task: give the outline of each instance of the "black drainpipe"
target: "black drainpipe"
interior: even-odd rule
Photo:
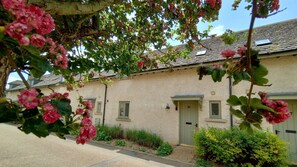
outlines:
[[[102,122],[103,127],[105,123],[105,113],[106,109],[107,97],[107,84],[103,84],[105,85],[105,91],[104,100],[103,113],[103,117],[102,120],[103,118]]]
[[[229,77],[229,98],[232,94],[232,79],[233,78]],[[230,111],[230,125],[232,129],[233,126],[233,116]],[[230,106],[230,110],[231,110],[232,106]]]

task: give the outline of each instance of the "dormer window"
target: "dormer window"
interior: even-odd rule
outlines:
[[[256,40],[255,42],[256,46],[260,46],[267,45],[271,44],[271,41],[268,39],[262,39],[260,40]]]

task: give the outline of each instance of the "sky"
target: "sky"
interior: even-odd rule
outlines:
[[[244,10],[245,5],[244,3],[240,4],[239,8],[236,11],[232,10],[232,6],[233,0],[222,0],[222,7],[220,11],[219,18],[218,20],[210,24],[213,26],[213,27],[210,33],[219,35],[223,34],[226,29],[230,29],[233,31],[247,30],[249,26],[250,22],[250,12],[245,9]],[[292,19],[297,18],[297,0],[280,0],[280,8],[279,10],[285,9],[285,10],[276,14],[265,19],[256,19],[255,23],[255,27],[271,24]],[[9,76],[8,83],[19,79],[18,75],[15,73],[13,73]],[[206,29],[208,25],[211,25],[208,23],[200,24],[199,22],[198,27],[198,29]],[[176,45],[180,44],[180,43],[176,41],[172,41],[170,45]]]

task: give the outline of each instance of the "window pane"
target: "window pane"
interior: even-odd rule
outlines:
[[[129,116],[129,102],[120,102],[119,105],[119,117],[121,117],[128,118]]]
[[[129,115],[129,103],[126,103],[125,106],[125,116],[128,117]]]
[[[124,108],[124,104],[122,103],[120,103],[120,116],[125,116]]]
[[[98,102],[97,104],[97,108],[96,112],[99,113],[101,112],[101,102]]]
[[[210,106],[209,114],[210,118],[217,119],[221,119],[221,110],[220,101],[210,101],[210,105],[209,108]]]
[[[211,104],[212,110],[212,115],[214,115],[218,116],[219,114],[219,104],[217,103],[213,103]]]

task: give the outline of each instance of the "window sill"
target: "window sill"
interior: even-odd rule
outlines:
[[[102,115],[102,112],[95,112],[95,115]]]
[[[117,118],[116,121],[130,122],[132,121],[128,118]]]
[[[218,119],[209,118],[205,119],[206,122],[210,122],[223,123],[227,123],[227,120],[225,119]]]

